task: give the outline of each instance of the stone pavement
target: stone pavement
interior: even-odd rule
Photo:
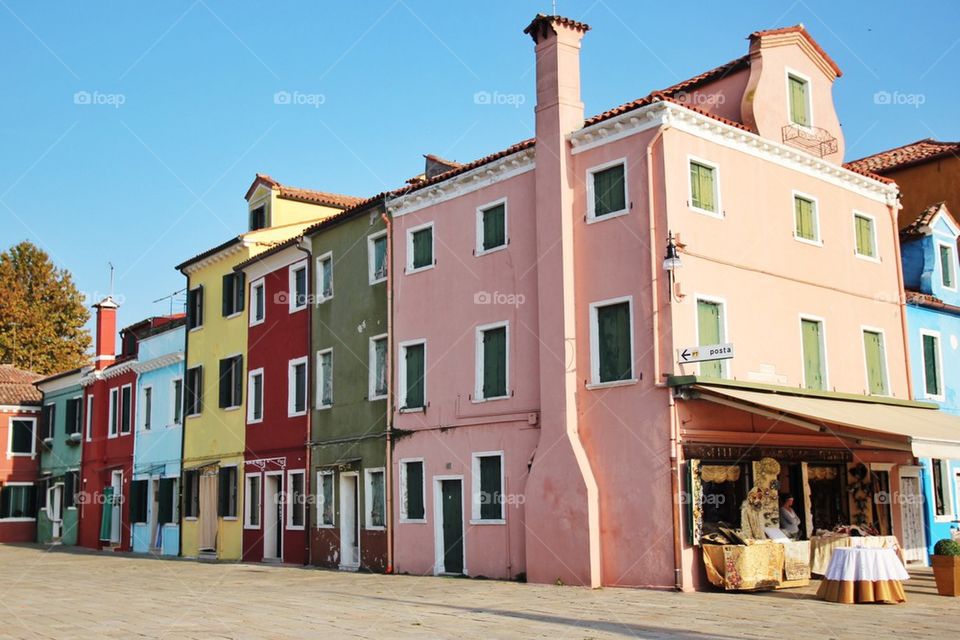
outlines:
[[[921,571],[907,584],[908,602],[903,605],[837,605],[814,599],[815,588],[761,594],[697,593],[693,594],[627,589],[588,589],[451,578],[352,574],[301,568],[152,559],[147,557],[0,544],[0,638],[476,638],[677,638],[695,640],[710,638],[821,638],[954,637],[960,617],[960,599],[937,597],[930,571]]]

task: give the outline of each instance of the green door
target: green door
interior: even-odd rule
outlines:
[[[721,316],[721,304],[698,300],[698,339],[699,345],[713,345],[722,343]],[[722,361],[700,362],[700,372],[702,376],[719,378],[723,376]]]
[[[864,344],[868,381],[869,394],[886,395],[887,393],[884,367],[882,337],[880,333],[869,331],[864,331]]]
[[[100,541],[111,541],[112,525],[113,499],[113,492],[114,490],[112,486],[108,486],[103,489],[103,498],[101,506],[102,511],[100,537]]]
[[[805,387],[809,389],[824,390],[824,379],[822,358],[821,325],[820,321],[802,319],[802,338]]]
[[[443,551],[443,568],[445,573],[459,574],[463,572],[463,521],[461,480],[441,480]]]

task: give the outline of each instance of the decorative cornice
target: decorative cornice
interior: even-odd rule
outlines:
[[[244,464],[253,466],[261,470],[265,470],[268,465],[273,465],[278,466],[282,469],[286,468],[287,457],[262,458],[261,459],[249,460],[244,461]]]
[[[86,387],[97,381],[111,379],[135,370],[134,368],[138,362],[134,360],[110,367],[109,369],[93,371],[81,378],[80,385]]]
[[[535,150],[531,147],[457,175],[426,188],[386,201],[386,209],[392,216],[397,217],[453,199],[535,169]]]
[[[41,411],[41,407],[39,405],[35,406],[21,405],[0,405],[0,413],[36,413]]]
[[[194,273],[214,264],[225,260],[232,256],[242,252],[243,249],[251,245],[245,240],[225,248],[190,265],[183,266],[182,271],[188,275]]]
[[[175,353],[167,354],[143,362],[137,361],[130,368],[135,372],[140,374],[159,369],[184,361],[184,352],[180,351]]]

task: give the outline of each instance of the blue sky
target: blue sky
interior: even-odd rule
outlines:
[[[74,274],[80,289],[92,296],[109,291],[108,261],[116,265],[116,293],[123,298],[121,325],[168,311],[170,306],[151,302],[183,287],[184,281],[173,265],[244,230],[246,219],[245,192],[257,171],[288,184],[364,196],[395,187],[421,170],[425,152],[466,162],[533,135],[533,43],[521,31],[537,11],[550,12],[551,1],[504,0],[480,3],[416,0],[371,0],[360,3],[293,1],[264,3],[193,0],[161,2],[0,1],[0,69],[7,88],[0,104],[0,250],[26,238],[39,244]],[[737,2],[735,6],[711,2],[654,3],[558,0],[558,13],[590,23],[582,53],[584,102],[589,116],[745,54],[750,31],[802,22],[845,72],[834,87],[850,159],[921,138],[960,139],[960,88],[956,70],[960,57],[960,3]],[[907,104],[876,104],[876,92],[898,93]],[[500,104],[476,104],[477,91],[502,96]],[[286,92],[296,104],[276,104],[276,93]]]

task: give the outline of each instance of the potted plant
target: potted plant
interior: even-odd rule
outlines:
[[[936,543],[931,560],[938,592],[941,596],[960,596],[960,543],[952,539],[942,539]]]

